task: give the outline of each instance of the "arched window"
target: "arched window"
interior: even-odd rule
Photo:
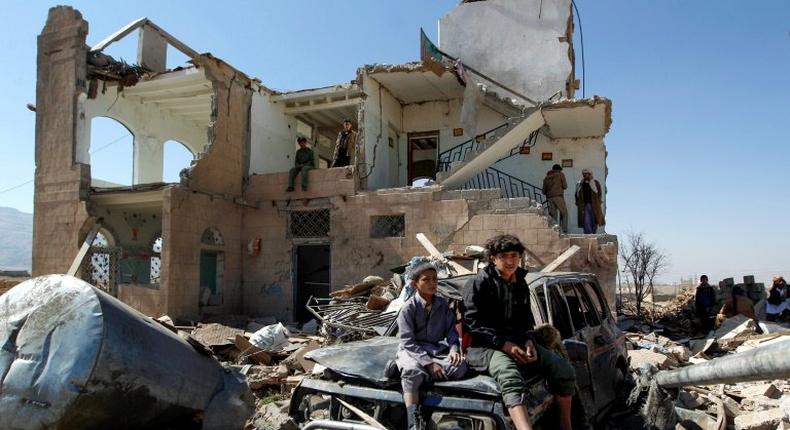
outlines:
[[[184,169],[190,167],[192,161],[195,157],[186,145],[174,140],[169,140],[164,143],[164,153],[163,182],[175,183],[180,182],[180,172]]]
[[[98,288],[112,293],[117,277],[117,256],[115,252],[115,239],[111,232],[104,228],[101,228],[91,244],[87,281]]]
[[[133,174],[133,163],[134,153],[133,146],[134,136],[123,124],[109,117],[96,117],[91,120],[90,155],[91,175],[94,186],[103,187],[124,186],[132,184]]]
[[[160,284],[161,264],[161,256],[163,244],[161,234],[157,234],[151,244],[150,273],[150,284]]]
[[[222,236],[220,232],[215,228],[212,227],[205,229],[202,235],[201,243],[205,245],[216,246],[224,246],[224,241]]]

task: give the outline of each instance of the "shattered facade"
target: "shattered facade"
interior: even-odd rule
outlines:
[[[597,273],[613,303],[617,256],[617,238],[607,234],[582,235],[576,225],[573,192],[583,168],[590,168],[604,187],[606,182],[606,151],[603,139],[611,124],[611,102],[605,98],[573,99],[575,87],[570,1],[532,2],[520,12],[523,21],[507,23],[516,32],[494,60],[483,55],[485,44],[465,52],[457,41],[484,30],[485,21],[499,19],[496,11],[519,6],[509,0],[463,3],[441,21],[440,48],[485,73],[489,80],[453,69],[437,74],[423,63],[362,66],[351,82],[323,88],[281,93],[274,91],[210,54],[199,54],[145,18],[131,24],[92,48],[86,45],[88,23],[70,7],[54,7],[39,38],[36,143],[36,173],[33,275],[65,272],[89,230],[99,223],[101,240],[94,242],[81,275],[144,313],[189,319],[208,314],[245,313],[297,320],[306,300],[374,274],[387,278],[390,269],[426,252],[414,237],[421,231],[440,249],[461,253],[466,245],[481,245],[488,237],[505,232],[518,235],[529,249],[529,264],[538,269],[575,244],[582,248],[562,269]],[[92,177],[90,155],[91,119],[108,116],[122,124],[134,137],[133,185],[121,186]],[[571,234],[561,234],[545,210],[546,199],[539,187],[548,169],[562,163],[569,187],[565,195],[570,214]],[[308,191],[285,192],[297,135],[311,140],[322,167],[311,171]],[[343,118],[351,118],[359,135],[354,166],[327,169]],[[163,143],[171,139],[183,144],[195,158],[177,183],[162,183]],[[101,53],[108,45],[135,32],[139,35],[137,66],[124,65]],[[190,66],[167,70],[165,54],[168,44],[190,57]],[[516,43],[519,30],[528,38],[545,32],[558,39],[538,48]],[[490,11],[474,27],[460,25],[473,8]],[[526,77],[523,61],[543,65]],[[428,186],[411,187],[427,180]]]

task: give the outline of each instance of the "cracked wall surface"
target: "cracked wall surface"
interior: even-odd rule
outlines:
[[[89,166],[78,162],[75,155],[77,138],[75,125],[80,115],[78,104],[79,95],[86,91],[86,59],[88,48],[85,43],[88,30],[88,25],[79,12],[69,7],[57,7],[51,9],[44,28],[38,39],[36,102],[36,131],[33,251],[32,270],[33,275],[66,272],[78,250],[82,239],[89,228],[90,218],[87,196],[89,189],[90,173]]]

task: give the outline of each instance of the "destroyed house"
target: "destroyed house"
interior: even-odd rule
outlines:
[[[578,99],[570,0],[490,0],[460,4],[441,19],[438,47],[423,37],[422,61],[407,64],[361,66],[346,84],[289,92],[274,91],[211,54],[200,54],[146,18],[135,21],[91,48],[86,43],[89,24],[71,7],[53,7],[38,41],[35,198],[33,274],[65,273],[89,232],[99,227],[80,276],[145,313],[183,318],[234,313],[274,316],[288,321],[308,318],[303,304],[312,296],[326,297],[331,290],[372,275],[384,276],[413,256],[428,254],[414,236],[422,231],[440,250],[461,254],[467,245],[482,245],[488,237],[505,232],[518,235],[528,248],[527,267],[540,268],[574,244],[582,248],[561,269],[596,273],[613,301],[617,254],[617,238],[602,232],[585,236],[577,225],[574,194],[582,169],[590,169],[605,189],[607,172],[604,139],[611,122],[611,101],[601,97]],[[122,186],[92,176],[91,153],[91,124],[99,117],[119,122],[133,137],[133,183]],[[569,186],[564,195],[570,215],[570,233],[562,233],[548,215],[541,181],[553,164],[561,164]],[[318,167],[309,173],[309,189],[285,192],[298,136],[306,137],[315,150]],[[170,141],[181,143],[193,159],[176,184],[163,182],[163,146]],[[346,117],[358,133],[351,166],[330,168],[336,138]],[[126,64],[104,54],[105,49],[121,39],[137,37],[137,64]],[[172,47],[190,59],[186,66],[167,69],[167,53]]]

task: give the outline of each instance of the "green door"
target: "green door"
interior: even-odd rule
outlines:
[[[213,295],[217,293],[217,253],[212,251],[201,251],[200,262],[200,287],[210,289]]]

